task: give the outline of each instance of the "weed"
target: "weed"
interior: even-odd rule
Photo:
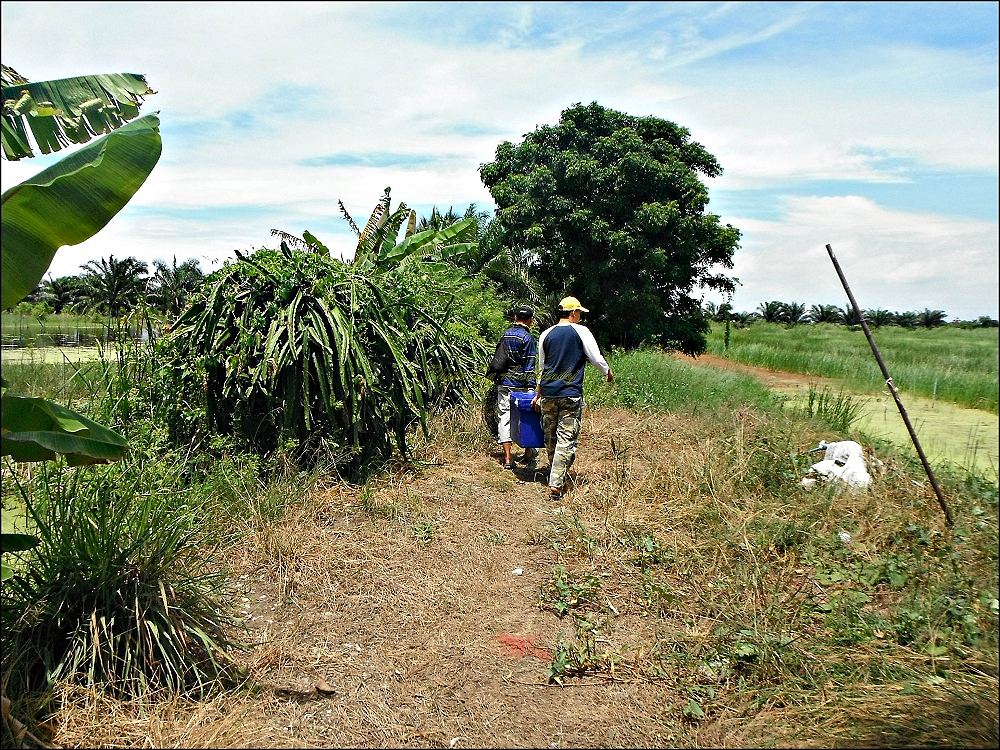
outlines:
[[[145,464],[133,462],[87,472],[65,472],[57,465],[39,469],[33,495],[25,492],[25,503],[40,544],[30,552],[30,565],[5,583],[2,612],[5,669],[10,670],[13,694],[39,694],[63,678],[106,687],[118,695],[135,696],[160,687],[203,694],[214,687],[231,666],[227,653],[232,644],[225,631],[231,624],[225,605],[225,582],[220,573],[205,573],[212,568],[212,546],[205,544],[196,508],[169,485],[150,488]]]
[[[532,536],[533,543],[548,546],[557,552],[566,553],[574,553],[591,558],[598,543],[576,513],[568,515],[560,511],[555,514],[554,520],[546,523],[541,531],[535,531]]]
[[[547,582],[543,582],[540,588],[540,602],[542,608],[555,612],[560,618],[572,611],[594,605],[600,584],[600,579],[592,574],[586,573],[575,574],[566,570],[565,566],[560,565],[555,567],[552,575]]]
[[[433,539],[436,532],[436,528],[433,522],[425,519],[416,522],[411,525],[410,532],[411,536],[422,546],[427,546]]]
[[[820,392],[810,383],[804,411],[807,416],[811,418],[815,417],[824,421],[833,429],[844,434],[849,434],[852,425],[864,415],[864,410],[867,404],[867,400],[858,398],[842,389],[835,396],[830,388],[823,388]]]
[[[507,543],[507,537],[503,532],[497,531],[492,531],[483,535],[483,541],[492,545],[503,545]]]

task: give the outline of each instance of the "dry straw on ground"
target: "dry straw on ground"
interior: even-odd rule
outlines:
[[[878,537],[882,516],[903,511],[933,528],[933,508],[890,475],[871,496],[815,496],[780,505],[746,481],[760,463],[785,461],[789,443],[805,449],[820,436],[786,424],[786,443],[769,444],[760,433],[775,428],[751,412],[735,412],[712,426],[680,416],[602,409],[587,412],[571,493],[558,505],[547,500],[545,476],[524,468],[503,472],[495,445],[472,411],[443,414],[434,425],[434,439],[418,444],[416,459],[358,488],[335,482],[300,499],[278,525],[262,526],[229,554],[235,608],[246,624],[247,651],[239,655],[256,689],[197,702],[176,699],[126,705],[83,690],[63,692],[55,741],[64,746],[167,747],[703,747],[873,745],[964,737],[973,745],[996,734],[996,702],[995,661],[967,681],[958,697],[930,682],[916,696],[893,684],[813,684],[809,676],[825,673],[831,654],[802,654],[800,675],[790,676],[763,653],[751,682],[724,666],[706,667],[720,642],[719,625],[737,619],[764,634],[771,627],[799,638],[813,627],[802,605],[816,586],[799,564],[760,544],[759,524],[781,516],[820,533],[855,518],[863,536]],[[590,664],[581,676],[566,670],[555,683],[548,654],[570,656],[569,665]],[[880,658],[874,645],[855,650],[857,660]],[[684,711],[694,699],[705,712],[701,718]],[[510,648],[517,638],[540,648]]]

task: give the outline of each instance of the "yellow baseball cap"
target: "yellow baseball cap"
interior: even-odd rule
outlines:
[[[582,312],[590,312],[587,308],[583,307],[579,300],[575,297],[570,296],[562,299],[559,304],[560,311],[569,312],[567,311],[579,310]]]

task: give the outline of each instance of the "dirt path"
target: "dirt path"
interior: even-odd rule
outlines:
[[[740,363],[707,353],[703,353],[696,358],[689,357],[679,353],[675,353],[675,357],[690,364],[717,368],[746,373],[755,377],[768,387],[780,390],[792,390],[807,389],[810,383],[821,388],[825,385],[834,385],[836,381],[826,378],[810,375],[786,372],[777,372],[764,368]]]
[[[545,477],[525,469],[503,472],[496,455],[454,452],[437,456],[434,464],[416,476],[400,474],[382,483],[366,496],[347,495],[342,487],[320,496],[312,512],[275,531],[271,543],[272,561],[265,568],[246,560],[243,605],[256,644],[247,661],[260,681],[275,688],[252,745],[346,747],[512,747],[671,746],[681,728],[680,698],[649,682],[585,678],[563,687],[548,683],[547,672],[559,638],[572,636],[572,625],[539,606],[539,590],[560,558],[545,538],[546,527],[560,515],[560,508],[547,499]],[[586,421],[576,471],[581,482],[615,467],[601,446],[621,427],[626,415],[607,412]],[[566,500],[577,508],[595,501],[584,482]]]

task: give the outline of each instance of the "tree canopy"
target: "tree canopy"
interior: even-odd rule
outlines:
[[[648,342],[694,355],[705,351],[709,322],[693,293],[699,287],[731,293],[736,281],[718,271],[731,268],[741,232],[705,210],[710,198],[701,177],[716,177],[723,172],[716,160],[679,125],[653,116],[636,117],[594,104],[576,104],[563,111],[558,124],[539,126],[517,145],[505,141],[497,147],[495,160],[480,167],[481,178],[495,200],[505,243],[526,255],[543,288],[551,294],[574,294],[593,310],[589,323],[601,342],[630,348]]]

